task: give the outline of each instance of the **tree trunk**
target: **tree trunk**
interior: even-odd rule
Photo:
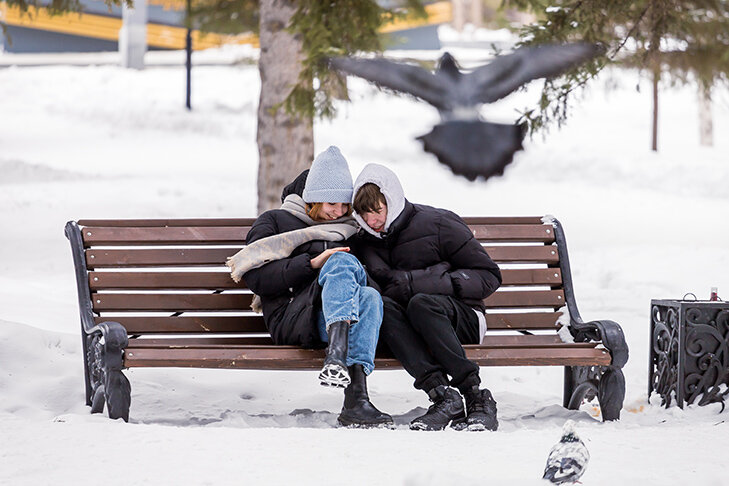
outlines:
[[[652,141],[651,148],[653,151],[657,151],[658,127],[658,86],[660,78],[660,68],[654,68],[653,73],[653,107],[652,130]]]
[[[257,141],[259,152],[258,189],[258,213],[280,206],[280,195],[284,186],[290,182],[303,170],[309,167],[313,159],[313,122],[311,118],[289,115],[283,107],[275,108],[286,99],[298,79],[303,59],[301,40],[296,38],[286,30],[295,11],[295,2],[288,0],[260,0],[260,49],[259,70],[261,81],[261,87],[258,114]]]
[[[698,96],[699,100],[699,116],[700,144],[703,146],[713,146],[713,122],[711,106],[711,88],[709,85],[708,87],[700,83]]]

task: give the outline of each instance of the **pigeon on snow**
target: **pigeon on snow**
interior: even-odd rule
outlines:
[[[590,458],[590,455],[583,441],[578,437],[575,431],[575,424],[572,420],[568,420],[564,425],[561,439],[551,450],[549,454],[544,472],[543,479],[546,479],[556,484],[571,484],[577,482],[583,474]]]
[[[602,50],[598,45],[583,43],[572,43],[519,48],[510,54],[496,57],[493,61],[468,73],[462,72],[449,52],[442,56],[434,73],[417,66],[389,61],[382,58],[370,59],[359,59],[342,57],[330,59],[331,66],[340,71],[366,79],[382,87],[409,94],[424,100],[438,109],[442,120],[431,132],[418,138],[423,142],[425,151],[435,154],[440,162],[450,167],[454,173],[473,180],[480,176],[486,179],[502,172],[512,160],[514,152],[521,150],[526,128],[524,124],[499,124],[482,121],[479,112],[480,106],[503,98],[521,86],[535,79],[557,76],[597,55]]]

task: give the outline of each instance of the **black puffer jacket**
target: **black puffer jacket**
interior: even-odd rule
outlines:
[[[321,308],[321,288],[317,281],[319,270],[311,268],[310,260],[327,248],[347,246],[348,242],[333,242],[316,240],[301,245],[287,258],[270,262],[261,267],[249,271],[242,276],[248,287],[261,298],[264,320],[275,344],[299,345],[312,348],[325,346],[319,337],[317,326],[318,313]],[[306,224],[288,211],[276,209],[265,212],[257,218],[247,236],[247,244],[266,237],[294,230],[306,228]],[[306,178],[306,171],[284,189],[282,200],[290,194],[301,194]]]
[[[500,271],[460,217],[451,211],[410,203],[404,198],[399,182],[390,170],[375,164],[371,164],[362,171],[355,184],[355,192],[366,182],[376,183],[388,201],[388,216],[384,233],[375,234],[358,218],[363,229],[358,234],[355,252],[380,287],[382,294],[404,303],[417,293],[452,295],[471,307],[483,309],[482,300],[494,292],[500,285],[502,280]],[[389,214],[389,208],[401,209],[399,214]]]

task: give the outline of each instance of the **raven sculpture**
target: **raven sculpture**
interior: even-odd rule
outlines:
[[[442,121],[429,133],[419,137],[426,151],[434,154],[440,162],[450,167],[454,173],[473,180],[480,176],[486,179],[503,172],[505,166],[512,162],[514,153],[521,149],[526,130],[525,125],[491,123],[481,119],[479,111],[482,104],[492,103],[508,95],[523,85],[535,79],[554,77],[596,56],[602,51],[598,45],[583,43],[571,43],[519,48],[510,54],[499,56],[489,63],[464,74],[449,52],[442,56],[434,73],[415,65],[393,62],[383,58],[367,59],[341,57],[330,59],[330,65],[336,70],[366,79],[382,87],[409,94],[428,102],[439,110]]]

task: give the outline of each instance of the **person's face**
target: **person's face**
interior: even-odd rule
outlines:
[[[380,202],[379,208],[377,210],[363,213],[361,215],[362,218],[369,227],[374,231],[379,233],[384,230],[385,223],[387,219],[387,207],[386,203]]]
[[[343,216],[347,213],[349,209],[349,205],[345,203],[331,203],[324,202],[322,205],[322,209],[319,215],[325,220],[334,220],[339,218]]]

